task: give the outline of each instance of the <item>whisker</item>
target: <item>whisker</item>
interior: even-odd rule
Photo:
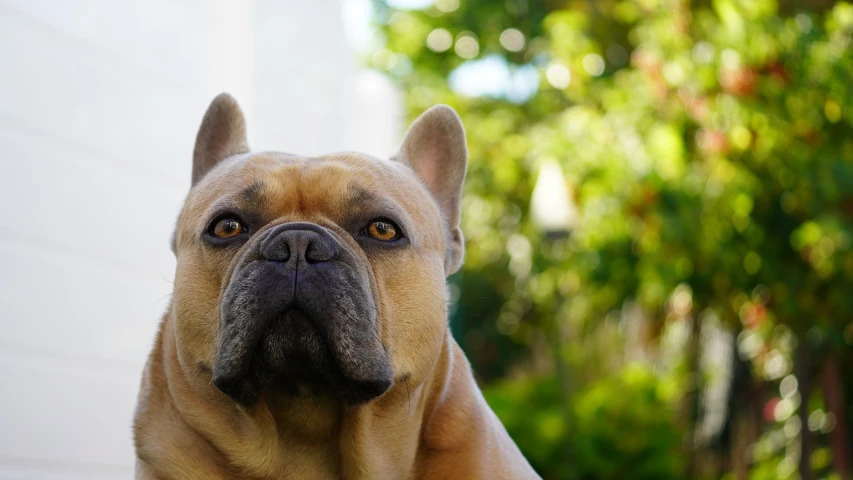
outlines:
[[[410,414],[412,413],[411,400],[411,393],[410,389],[409,378],[404,379],[404,384],[406,385],[408,400],[408,409]]]
[[[194,366],[194,370],[195,368],[196,372],[195,376],[193,380],[193,384],[196,384],[199,377],[202,371],[202,367],[204,366],[204,362],[199,361],[201,362],[197,362]]]
[[[154,301],[150,306],[152,308],[160,302],[166,298],[174,294],[171,292],[167,294]]]

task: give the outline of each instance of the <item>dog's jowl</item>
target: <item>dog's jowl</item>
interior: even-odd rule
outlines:
[[[467,159],[463,127],[454,111],[443,105],[427,110],[410,128],[396,157],[386,161],[351,152],[312,157],[276,152],[249,152],[244,118],[234,99],[224,93],[214,100],[204,118],[196,142],[192,167],[192,186],[177,223],[173,244],[177,265],[174,292],[143,375],[134,425],[138,479],[497,479],[538,478],[483,399],[464,355],[449,333],[445,279],[462,265],[464,243],[460,226],[460,199]]]

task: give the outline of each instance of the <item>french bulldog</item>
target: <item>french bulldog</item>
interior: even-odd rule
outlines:
[[[191,188],[176,225],[172,247],[177,259],[173,294],[143,373],[133,428],[137,479],[518,479],[539,478],[483,398],[466,357],[448,330],[446,277],[461,268],[464,246],[460,223],[460,198],[467,165],[465,134],[459,118],[449,106],[433,106],[411,125],[395,158],[382,160],[351,152],[312,157],[248,150],[244,116],[234,98],[224,93],[213,100],[201,124],[194,150]]]

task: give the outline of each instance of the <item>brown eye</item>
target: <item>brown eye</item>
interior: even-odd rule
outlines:
[[[399,236],[397,229],[392,223],[380,220],[372,222],[368,227],[367,232],[369,236],[375,239],[383,241],[391,241],[397,239]]]
[[[240,222],[232,218],[223,218],[216,223],[213,229],[213,235],[218,238],[225,239],[234,237],[244,232],[244,228]]]

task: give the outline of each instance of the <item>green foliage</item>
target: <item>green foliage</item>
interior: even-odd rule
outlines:
[[[537,471],[549,478],[566,478],[567,472],[564,467],[568,456],[564,446],[567,433],[560,403],[562,399],[558,383],[554,377],[531,377],[517,380],[497,382],[486,389],[484,393],[488,402],[502,421],[511,436],[523,450],[525,455]],[[520,405],[527,405],[536,408],[519,408]]]
[[[611,377],[607,377],[595,383],[577,397],[574,418],[576,440],[573,444],[573,469],[577,478],[614,479],[674,479],[683,478],[685,461],[681,451],[682,434],[676,422],[674,411],[677,398],[667,394],[667,389],[649,368],[630,366]]]
[[[660,379],[647,368],[634,365],[591,384],[576,396],[573,413],[573,435],[577,440],[568,452],[563,448],[567,433],[562,413],[558,406],[561,400],[559,385],[553,377],[526,379],[495,384],[486,391],[487,399],[500,417],[511,435],[525,449],[524,454],[545,478],[562,479],[681,479],[684,472],[684,458],[681,454],[681,432],[673,412],[676,400]],[[536,405],[537,409],[523,409],[519,405]]]

